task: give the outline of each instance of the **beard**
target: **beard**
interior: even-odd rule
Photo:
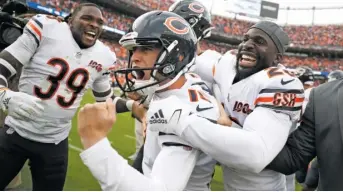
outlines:
[[[256,62],[255,66],[251,67],[241,67],[239,64],[239,62],[240,58],[237,58],[236,63],[236,74],[235,81],[237,82],[250,76],[267,68],[271,66],[268,64],[266,57],[261,56],[259,53],[257,53]],[[239,49],[239,51],[238,54],[240,51]],[[240,55],[239,53],[238,55]]]

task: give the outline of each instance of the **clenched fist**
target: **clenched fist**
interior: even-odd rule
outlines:
[[[105,103],[86,104],[78,113],[78,132],[80,136],[83,147],[86,149],[90,147],[107,136],[116,120],[116,116],[115,105],[113,104],[111,99],[107,99]]]

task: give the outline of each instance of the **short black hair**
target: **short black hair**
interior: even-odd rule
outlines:
[[[74,10],[74,11],[67,16],[65,17],[65,21],[67,21],[74,16],[78,14],[77,13],[81,11],[83,7],[92,6],[98,8],[101,12],[103,14],[101,7],[94,3],[82,3],[78,5]]]

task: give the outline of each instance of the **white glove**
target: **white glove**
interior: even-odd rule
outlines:
[[[43,106],[40,99],[22,92],[16,92],[9,90],[1,90],[0,93],[0,105],[1,109],[5,112],[8,112],[8,115],[14,117],[14,118],[27,119],[35,120],[43,114],[44,107]]]
[[[182,101],[174,95],[167,98],[159,100],[154,100],[150,105],[147,114],[148,129],[152,131],[168,133],[177,134],[175,135],[181,136],[183,130],[187,127],[188,119],[189,118],[197,115],[192,112],[190,105]]]

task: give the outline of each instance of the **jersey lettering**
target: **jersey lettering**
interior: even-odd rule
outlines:
[[[290,71],[275,67],[270,67],[272,68],[265,69],[267,70],[267,74],[269,78],[275,77],[276,76],[288,74],[288,75],[293,77],[294,76]]]
[[[294,107],[296,98],[296,94],[294,93],[275,93],[274,98],[273,104],[277,106],[281,106]]]
[[[240,112],[245,113],[243,114],[247,114],[251,113],[252,110],[250,108],[248,103],[244,103],[237,101],[236,101],[233,108],[233,111]]]
[[[211,103],[210,100],[209,100],[200,92],[194,89],[190,89],[188,90],[189,96],[189,98],[191,102],[195,102],[199,101],[199,98],[203,100],[207,101]]]

